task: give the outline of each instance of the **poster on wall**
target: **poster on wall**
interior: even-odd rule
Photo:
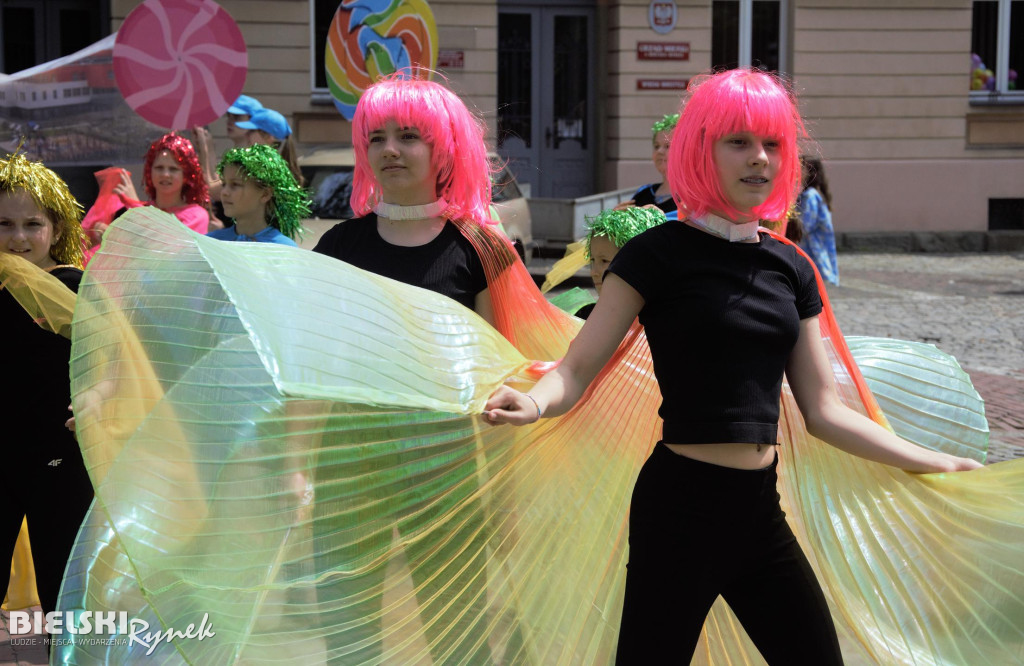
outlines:
[[[148,0],[131,12],[117,32],[78,52],[10,75],[0,75],[0,148],[9,153],[20,148],[30,159],[42,161],[53,168],[139,163],[152,141],[171,129],[183,129],[211,122],[223,114],[243,88],[247,69],[247,54],[241,34],[231,17],[212,0]]]
[[[428,3],[423,0],[343,0],[331,21],[325,51],[325,67],[328,86],[335,105],[346,119],[352,120],[358,100],[364,90],[382,76],[401,71],[408,72],[413,76],[426,79],[431,77],[438,60],[438,40],[436,23]]]
[[[111,35],[81,51],[8,76],[0,76],[0,147],[10,153],[20,146],[30,159],[43,161],[50,167],[129,163],[139,161],[151,142],[163,133],[162,129],[143,119],[128,106],[116,85],[112,54],[116,35]]]

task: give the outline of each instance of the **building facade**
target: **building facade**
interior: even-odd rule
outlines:
[[[980,231],[1024,228],[1024,92],[1016,89],[1015,73],[1024,68],[1024,1],[907,0],[897,3],[881,0],[430,0],[439,38],[439,70],[458,93],[487,120],[492,145],[508,160],[533,197],[571,198],[655,181],[658,176],[651,163],[650,124],[677,109],[686,81],[715,67],[751,64],[779,70],[792,80],[812,139],[807,149],[822,156],[832,191],[836,225],[842,231]],[[219,0],[239,24],[249,48],[249,71],[244,90],[289,117],[303,149],[350,141],[350,126],[331,105],[323,70],[323,42],[339,0]],[[140,0],[110,0],[103,8],[113,31]],[[23,0],[0,0],[0,10],[20,4]],[[222,138],[223,121],[212,128]]]

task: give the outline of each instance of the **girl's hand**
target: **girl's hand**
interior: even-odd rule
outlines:
[[[120,183],[113,188],[113,193],[132,200],[139,201],[133,182],[127,172],[122,171],[120,175]]]
[[[73,433],[77,432],[76,431],[76,421],[75,417],[73,413],[73,408],[70,403],[68,406],[68,411],[72,413],[72,415],[65,423],[65,427]]]
[[[198,156],[202,158],[208,155],[211,142],[211,135],[207,127],[203,126],[196,126],[191,128],[191,139]]]
[[[979,468],[984,466],[983,464],[973,459],[949,455],[947,455],[945,462],[948,468],[940,471],[956,472],[961,471],[967,471]]]
[[[506,386],[501,386],[493,393],[485,404],[484,416],[489,423],[494,424],[505,423],[518,426],[535,423],[540,417],[539,408],[533,400],[525,394]]]
[[[619,211],[628,209],[636,206],[635,200],[631,199],[630,200],[624,201],[614,206],[612,210]]]

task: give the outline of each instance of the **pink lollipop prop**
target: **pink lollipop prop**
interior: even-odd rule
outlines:
[[[241,32],[232,17],[213,0],[146,0],[128,15],[118,32],[113,50],[113,64],[116,82],[126,102],[136,113],[155,125],[173,130],[207,124],[224,114],[243,89],[247,71],[247,51]]]

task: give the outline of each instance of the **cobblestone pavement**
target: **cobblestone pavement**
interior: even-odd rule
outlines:
[[[845,335],[866,335],[929,342],[958,359],[984,400],[991,433],[989,462],[1024,457],[1024,318],[1024,254],[843,254],[839,256],[841,286],[828,288],[838,322]]]

